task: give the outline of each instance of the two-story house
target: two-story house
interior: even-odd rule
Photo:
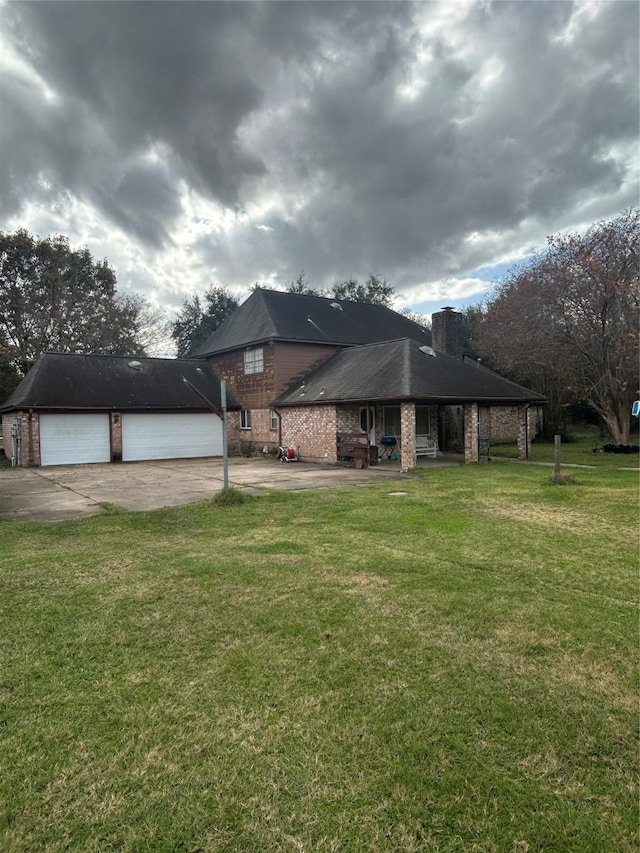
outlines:
[[[464,451],[466,461],[477,461],[480,434],[504,439],[506,432],[519,441],[520,455],[526,458],[535,426],[532,412],[544,399],[539,395],[461,358],[458,316],[449,308],[434,315],[433,342],[431,331],[384,306],[258,289],[211,336],[195,357],[209,361],[218,375],[226,380],[242,410],[230,418],[229,436],[233,447],[247,453],[285,445],[295,447],[302,459],[335,463],[341,456],[341,439],[359,437],[373,449],[367,458],[374,462],[386,444],[395,441],[404,468],[415,466],[416,456],[451,449]]]

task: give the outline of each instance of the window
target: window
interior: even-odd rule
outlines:
[[[360,428],[362,432],[369,432],[372,428],[375,422],[374,412],[372,408],[361,407],[359,416],[360,420]]]
[[[244,369],[245,375],[250,374],[260,373],[264,371],[263,352],[263,348],[251,348],[244,351]]]
[[[429,435],[431,432],[431,408],[427,406],[416,406],[416,435]]]
[[[278,417],[276,411],[270,408],[270,429],[275,432],[278,428]]]
[[[401,432],[401,413],[400,406],[385,406],[383,410],[383,415],[384,423],[383,428],[385,436],[391,436],[395,435],[399,439]]]
[[[241,429],[251,429],[251,410],[242,410],[240,414],[240,425]]]

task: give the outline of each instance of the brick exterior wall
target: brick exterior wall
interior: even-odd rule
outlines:
[[[306,406],[286,407],[281,410],[282,424],[282,437],[283,445],[296,448],[301,461],[335,463],[337,459],[337,446],[338,418],[335,404],[324,406]]]
[[[477,463],[479,459],[479,450],[478,446],[479,430],[479,415],[477,403],[464,404],[464,450],[466,463]]]
[[[269,404],[275,397],[275,347],[267,345],[262,346],[263,354],[263,371],[259,373],[245,374],[244,369],[244,353],[245,349],[211,357],[210,361],[219,376],[227,381],[228,387],[243,408],[249,410],[255,410],[267,408]]]
[[[41,462],[40,445],[39,413],[32,413],[31,416],[27,415],[26,430],[28,436],[29,454],[29,465],[40,466]],[[31,423],[29,423],[29,416],[31,419]]]
[[[245,375],[244,368],[244,353],[247,347],[228,353],[211,356],[209,360],[220,377],[226,380],[229,388],[243,408],[248,410],[267,409],[269,404],[298,379],[323,362],[335,351],[336,347],[324,345],[294,344],[283,342],[271,342],[262,345],[263,357],[263,372]]]
[[[351,433],[360,432],[360,406],[339,406],[337,409],[337,432]]]
[[[401,403],[401,470],[405,471],[416,466],[416,432],[415,403]]]
[[[489,437],[492,444],[505,443],[517,443],[524,423],[524,416],[523,412],[526,408],[527,416],[526,439],[521,439],[530,445],[531,441],[537,434],[541,421],[540,408],[535,406],[531,407],[513,405],[515,406],[503,406],[481,407],[479,411],[479,427],[480,435]]]
[[[14,421],[19,421],[20,437],[21,435],[20,458],[16,464],[27,467],[40,465],[40,446],[39,417],[38,413],[31,413],[24,411],[17,411],[3,414],[2,419],[3,442],[7,458],[11,459],[13,454],[13,441],[11,433]]]
[[[251,429],[240,429],[240,413],[228,413],[227,425],[229,454],[261,455],[266,447],[269,453],[276,453],[280,442],[297,446],[281,436],[278,429],[271,429],[270,403],[291,384],[295,377],[323,361],[334,351],[335,347],[290,344],[274,342],[263,344],[263,372],[245,375],[244,364],[244,352],[246,348],[229,353],[213,356],[209,360],[220,377],[227,381],[228,387],[244,410],[251,411]]]
[[[229,455],[239,455],[240,451],[240,446],[239,442],[240,436],[240,431],[239,427],[240,421],[240,413],[234,411],[232,412],[227,412],[227,445]]]
[[[515,442],[517,439],[520,420],[518,406],[482,406],[479,410],[479,427],[480,435],[489,437],[493,444]]]
[[[6,413],[2,415],[2,428],[3,444],[5,456],[9,459],[11,459],[13,452],[13,445],[11,433],[11,426],[14,419],[14,413]]]
[[[247,456],[251,455],[262,454],[266,446],[268,453],[276,454],[279,443],[279,429],[272,430],[270,424],[271,420],[269,407],[268,408],[251,409],[251,429],[240,429],[240,412],[228,413],[227,425],[228,437],[228,445],[231,451],[232,444],[237,452]]]

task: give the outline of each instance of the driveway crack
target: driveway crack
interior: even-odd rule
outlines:
[[[102,506],[102,502],[96,500],[89,495],[82,493],[84,492],[79,491],[71,486],[61,483],[52,476],[48,476],[40,470],[30,469],[30,472],[54,484],[61,489],[68,491],[81,497],[88,501],[95,506]]]

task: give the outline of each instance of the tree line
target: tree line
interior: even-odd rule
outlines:
[[[239,299],[223,285],[211,286],[201,294],[185,297],[175,317],[169,320],[162,310],[155,308],[141,295],[118,293],[115,273],[106,260],[96,261],[87,249],[72,249],[66,236],[57,235],[40,239],[23,228],[13,233],[0,233],[0,403],[8,396],[44,351],[133,355],[155,355],[173,348],[179,357],[191,356],[202,347],[210,335],[239,305]],[[372,275],[362,284],[355,279],[338,282],[328,291],[314,290],[302,274],[286,288],[290,291],[390,305],[395,292],[385,279]],[[266,286],[256,283],[251,288]]]
[[[585,233],[551,236],[544,250],[511,270],[495,287],[487,300],[464,311],[466,348],[509,379],[544,394],[548,401],[547,422],[551,430],[562,432],[572,406],[586,406],[601,420],[615,444],[628,444],[631,406],[638,393],[640,212],[636,207],[590,227]],[[202,347],[211,333],[240,305],[237,297],[222,285],[211,286],[200,295],[187,296],[171,321],[140,296],[119,294],[114,272],[106,261],[95,261],[87,249],[73,250],[64,236],[39,239],[22,229],[13,234],[0,233],[0,401],[9,394],[43,351],[86,352],[135,355],[158,354],[159,343],[173,342],[179,356],[192,355]],[[392,306],[396,289],[382,277],[371,274],[362,282],[352,278],[337,282],[328,290],[313,288],[303,272],[286,286],[288,292]],[[425,317],[405,311],[406,315],[425,326]]]
[[[178,356],[184,357],[192,355],[200,349],[211,334],[240,304],[236,296],[221,286],[211,286],[201,295],[186,296],[176,318],[172,323],[172,335],[176,344]],[[296,279],[289,282],[285,289],[290,293],[318,296],[376,304],[391,307],[396,290],[382,277],[372,274],[362,283],[353,278],[337,282],[329,289],[318,289],[311,286],[303,270]],[[251,292],[257,289],[271,289],[269,285],[257,282],[250,287]]]

